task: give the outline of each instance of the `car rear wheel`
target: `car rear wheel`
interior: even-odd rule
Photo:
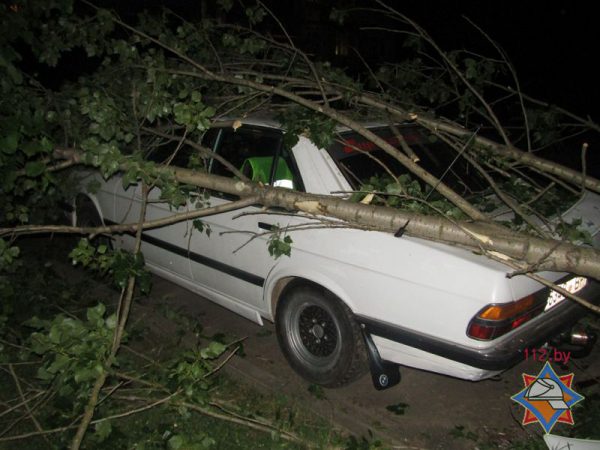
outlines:
[[[278,340],[284,354],[294,370],[310,382],[329,387],[338,387],[352,382],[365,372],[367,368],[365,347],[361,331],[350,310],[346,305],[326,290],[314,285],[303,284],[294,286],[283,293],[277,308],[276,317],[276,328]]]

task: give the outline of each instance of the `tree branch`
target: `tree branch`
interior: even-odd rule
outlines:
[[[132,303],[136,280],[135,276],[130,276],[128,280],[127,285],[119,302],[117,319],[118,323],[115,329],[112,347],[106,360],[102,371],[96,380],[93,387],[87,404],[85,408],[83,417],[71,442],[70,450],[79,450],[84,437],[91,422],[98,402],[100,392],[108,376],[110,367],[114,364],[116,356],[119,350]],[[145,220],[149,188],[145,184],[142,186],[143,196],[136,233],[133,254],[139,253],[141,246],[142,231],[143,229],[141,225]]]
[[[96,227],[84,227],[60,225],[27,225],[10,228],[0,228],[0,237],[8,235],[16,236],[23,235],[50,233],[61,233],[91,235],[122,233],[130,233],[135,232],[139,229],[146,230],[157,228],[184,221],[223,213],[243,208],[257,203],[260,198],[251,196],[232,202],[188,212],[174,214],[170,216],[141,223],[132,223],[100,226]]]

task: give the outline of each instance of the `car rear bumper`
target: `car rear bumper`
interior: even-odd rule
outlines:
[[[543,344],[553,337],[569,328],[589,310],[570,300],[566,300],[554,308],[537,317],[525,325],[503,337],[490,341],[491,345],[483,348],[469,347],[410,330],[379,320],[360,315],[355,316],[357,320],[369,334],[383,338],[387,340],[475,368],[485,378],[482,371],[498,372],[506,369],[523,360],[525,349],[535,348]],[[600,283],[591,280],[588,284],[578,295],[596,304],[600,299]]]

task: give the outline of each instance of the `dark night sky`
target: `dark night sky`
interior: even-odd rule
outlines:
[[[461,15],[469,17],[504,48],[515,65],[520,76],[524,91],[534,93],[546,100],[577,109],[580,114],[598,113],[600,97],[596,84],[598,77],[593,66],[597,57],[600,38],[597,16],[592,10],[592,3],[580,2],[518,1],[475,2],[447,1],[428,12],[413,1],[415,16],[442,43],[446,38],[451,44],[468,45],[479,38],[477,34],[462,20]]]
[[[487,55],[494,56],[494,50],[484,41],[479,33],[462,16],[468,17],[482,29],[504,49],[515,66],[524,90],[550,102],[576,109],[581,114],[594,114],[600,121],[600,91],[597,87],[598,77],[594,68],[600,42],[600,28],[597,15],[592,11],[592,2],[542,1],[538,0],[470,1],[435,1],[404,0],[389,2],[397,9],[415,20],[429,32],[443,49],[467,48],[483,52]]]
[[[435,38],[443,49],[450,50],[459,47],[484,51],[488,55],[495,55],[489,45],[483,45],[481,36],[462,16],[467,16],[503,47],[516,67],[524,91],[552,103],[567,107],[582,115],[590,114],[600,122],[600,90],[596,86],[598,77],[592,66],[597,56],[600,42],[600,27],[591,2],[577,2],[561,0],[499,0],[493,1],[477,0],[389,0],[390,5],[417,21]],[[335,32],[335,26],[327,20],[332,5],[342,8],[351,4],[374,5],[367,0],[263,0],[281,19],[290,33],[305,50],[315,53],[323,59],[330,59],[324,44]],[[210,11],[214,6],[215,0],[130,0],[126,2],[115,0],[98,0],[97,4],[116,8],[122,15],[131,17],[131,12],[145,8],[154,9],[164,5],[188,18],[199,17],[203,3]],[[370,37],[357,29],[352,44],[360,47]],[[320,17],[323,23],[320,28],[313,27],[307,32],[306,23]],[[368,45],[360,51],[367,54],[372,53]],[[395,53],[388,49],[386,59]],[[245,0],[244,5],[252,5],[253,1]],[[239,5],[241,1],[235,0],[233,5]]]

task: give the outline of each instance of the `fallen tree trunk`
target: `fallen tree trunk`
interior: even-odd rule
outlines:
[[[402,228],[407,235],[432,241],[461,246],[494,259],[507,261],[516,260],[528,267],[525,272],[551,271],[572,273],[600,280],[600,250],[553,239],[543,239],[511,230],[498,224],[487,222],[455,221],[446,217],[420,214],[394,208],[356,203],[337,197],[305,193],[282,188],[275,188],[252,182],[243,181],[188,169],[165,166],[157,167],[172,174],[178,182],[245,198],[252,198],[262,206],[283,208],[289,211],[297,211],[316,216],[325,216],[341,220],[349,224],[380,231],[394,233]],[[54,154],[56,158],[66,159],[75,164],[83,162],[81,153],[73,149],[57,149]],[[18,227],[13,230],[19,233]]]
[[[445,217],[416,214],[393,208],[356,203],[332,196],[323,196],[265,186],[185,169],[164,168],[172,171],[179,182],[243,197],[256,197],[258,203],[268,207],[279,207],[291,211],[300,211],[308,214],[325,216],[342,220],[347,223],[393,233],[404,227],[406,235],[454,245],[459,245],[483,254],[491,252],[496,259],[511,258],[526,263],[532,272],[543,271],[570,272],[600,280],[600,251],[589,247],[578,246],[568,242],[537,238],[521,233],[511,231],[499,225],[479,222],[453,221]]]

